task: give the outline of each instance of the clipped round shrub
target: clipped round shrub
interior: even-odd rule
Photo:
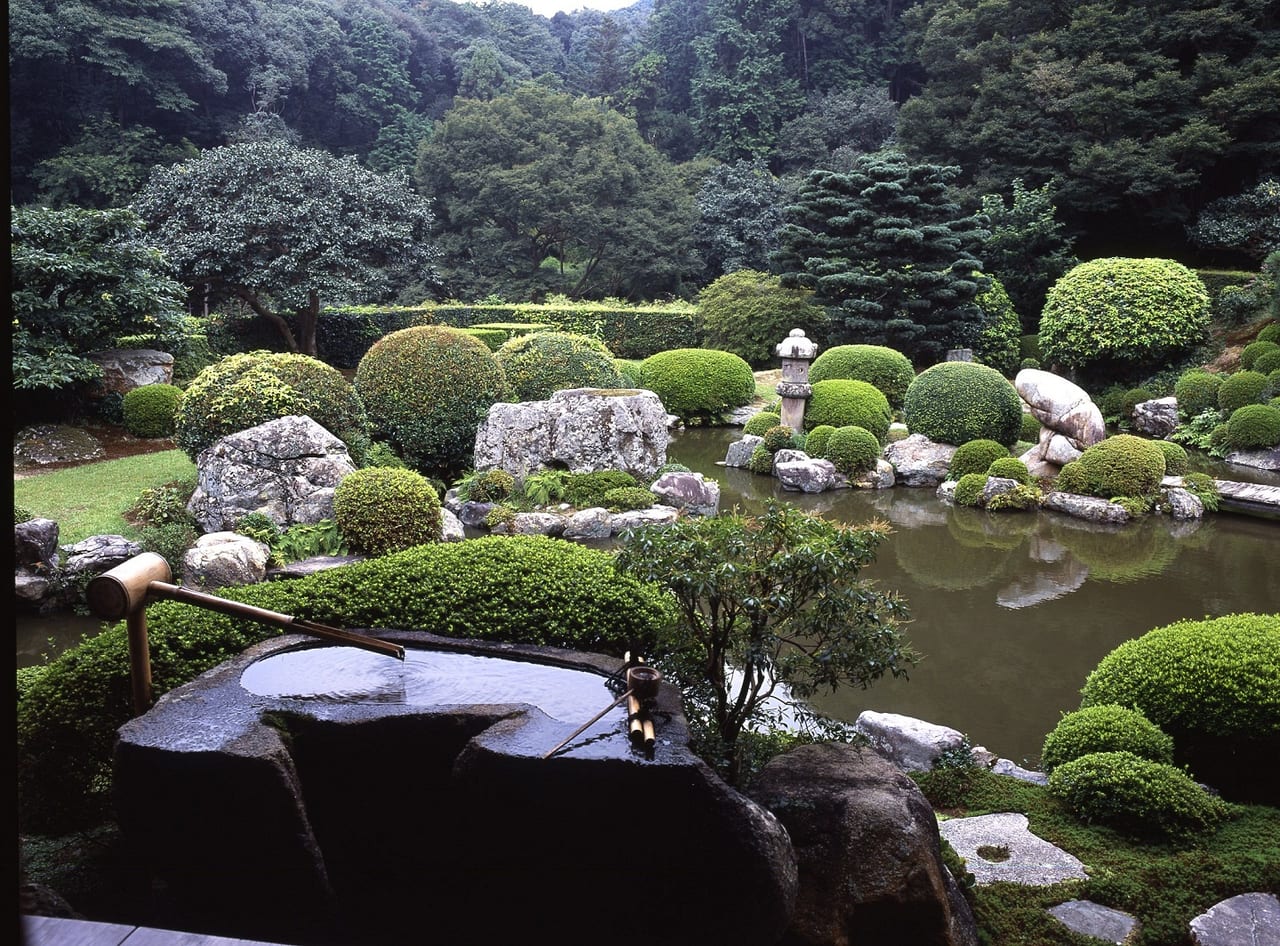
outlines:
[[[132,435],[146,439],[170,438],[175,431],[176,415],[183,396],[182,389],[174,385],[162,383],[138,386],[125,393],[122,400],[122,418],[125,429]]]
[[[175,416],[174,441],[192,459],[220,438],[280,418],[293,415],[307,416],[346,443],[356,465],[363,463],[370,436],[370,424],[363,399],[340,371],[315,358],[300,354],[257,351],[228,356],[200,371],[186,387]]]
[[[765,432],[781,423],[780,415],[773,412],[763,411],[750,417],[744,425],[742,433],[746,435],[764,436]]]
[[[634,475],[624,470],[602,470],[586,473],[570,474],[565,481],[564,492],[564,500],[574,507],[580,509],[598,507],[606,505],[604,498],[606,493],[610,490],[623,487],[634,487],[640,485]]]
[[[1260,403],[1264,392],[1268,387],[1267,377],[1259,372],[1244,370],[1233,373],[1224,379],[1218,391],[1218,409],[1228,416],[1239,408],[1249,404]]]
[[[1178,414],[1181,420],[1188,421],[1207,410],[1218,409],[1218,393],[1223,381],[1222,376],[1198,369],[1182,374],[1175,384],[1174,393],[1177,405]]]
[[[1165,474],[1164,452],[1153,441],[1129,434],[1116,434],[1088,447],[1075,462],[1083,478],[1084,490],[1070,490],[1101,498],[1138,497],[1153,493],[1157,490]]]
[[[698,297],[698,311],[705,343],[708,347],[735,354],[756,368],[767,368],[776,362],[776,346],[787,337],[792,329],[799,328],[813,337],[814,331],[825,327],[827,320],[824,310],[812,302],[813,290],[782,287],[779,276],[753,270],[737,270],[720,276],[700,291]]]
[[[985,473],[995,460],[1003,458],[1010,458],[1010,452],[1004,445],[988,439],[975,439],[959,446],[953,455],[948,468],[948,478],[957,480],[968,473]]]
[[[1114,704],[1103,704],[1089,707],[1065,714],[1044,741],[1041,757],[1041,769],[1049,774],[1062,764],[1095,752],[1126,751],[1151,761],[1173,764],[1173,740],[1137,710]]]
[[[699,418],[714,417],[730,409],[750,403],[755,393],[755,379],[750,365],[739,356],[726,351],[686,348],[659,352],[644,359],[640,367],[641,386],[656,393],[667,411],[682,418]]]
[[[838,471],[848,476],[857,476],[874,469],[881,454],[881,442],[874,433],[858,425],[849,425],[836,428],[827,439],[825,450],[825,456]]]
[[[1023,412],[1020,423],[1020,428],[1018,436],[1019,441],[1031,443],[1038,443],[1042,427],[1037,418],[1029,412]]]
[[[1263,340],[1256,340],[1244,346],[1239,355],[1239,362],[1242,369],[1255,369],[1257,359],[1267,353],[1280,351],[1280,345],[1273,341]]]
[[[806,436],[805,449],[809,456],[815,458],[824,458],[830,435],[838,428],[828,424],[823,424],[811,429]]]
[[[503,371],[488,348],[476,338],[449,328],[427,325],[392,332],[377,341],[361,359],[356,371],[355,385],[379,431],[410,467],[426,474],[439,475],[448,482],[469,465],[479,424],[494,403],[505,398],[507,387]]]
[[[1228,433],[1228,427],[1225,422],[1217,425],[1210,432],[1208,440],[1210,451],[1220,451],[1226,448]]]
[[[655,495],[644,487],[636,486],[632,487],[619,487],[608,490],[604,493],[604,505],[612,511],[624,511],[646,509],[652,507],[656,501]]]
[[[908,386],[916,373],[907,356],[892,348],[867,344],[851,344],[832,347],[820,353],[810,366],[809,380],[811,384],[832,379],[864,381],[871,384],[883,393],[893,409],[900,408]]]
[[[748,460],[747,469],[755,475],[772,475],[774,458],[773,453],[762,443],[756,446]]]
[[[1202,339],[1210,321],[1210,295],[1197,274],[1183,264],[1168,259],[1140,259],[1112,257],[1083,262],[1060,277],[1049,290],[1039,326],[1040,343],[1044,361],[1076,369],[1142,366],[1167,361],[1175,354],[1191,348]]]
[[[1014,480],[1020,484],[1027,485],[1031,483],[1031,475],[1026,465],[1019,458],[1008,456],[995,459],[990,465],[986,471],[987,476]]]
[[[911,431],[936,442],[960,445],[973,440],[988,439],[1008,447],[1017,441],[1022,425],[1022,402],[1012,383],[993,368],[975,363],[943,362],[926,369],[913,380],[904,399],[905,422]]]
[[[1126,750],[1088,754],[1059,765],[1049,777],[1049,793],[1060,798],[1077,817],[1086,822],[1106,825],[1133,836],[1181,838],[1210,830],[1226,818],[1230,806],[1206,791],[1184,772],[1173,765],[1149,760]]]
[[[347,544],[358,554],[380,556],[422,544],[440,541],[442,532],[442,512],[438,494],[424,476],[412,470],[383,467],[369,467],[354,471],[343,478],[334,491],[334,518]]]
[[[1000,280],[989,274],[979,274],[986,277],[990,283],[987,289],[976,296],[974,302],[984,313],[983,327],[974,346],[976,355],[984,363],[1009,378],[1017,372],[1021,356],[1021,320],[1006,290]]]
[[[554,331],[543,331],[512,338],[501,345],[494,355],[505,376],[510,398],[516,402],[545,400],[557,390],[587,387],[616,389],[623,383],[611,353],[604,343],[590,336]]]
[[[763,436],[763,444],[772,454],[780,450],[791,447],[795,432],[790,426],[778,425],[768,429]]]
[[[1273,322],[1261,328],[1255,337],[1255,341],[1268,341],[1280,344],[1280,322]]]
[[[1165,476],[1182,476],[1188,472],[1189,466],[1189,458],[1186,450],[1179,444],[1165,440],[1151,441],[1164,453],[1165,463]]]
[[[987,473],[971,472],[963,475],[957,480],[954,496],[954,501],[957,505],[969,507],[978,507],[982,505],[982,499],[988,478]]]
[[[1132,421],[1137,405],[1155,398],[1155,394],[1146,387],[1138,387],[1123,391],[1119,401],[1120,416],[1125,422]]]
[[[1263,374],[1270,375],[1280,369],[1280,345],[1277,345],[1275,349],[1266,351],[1259,355],[1255,360],[1251,369]]]
[[[1242,613],[1201,620],[1183,620],[1154,629],[1117,647],[1089,674],[1082,689],[1082,707],[1113,703],[1138,709],[1174,739],[1176,762],[1190,765],[1195,775],[1223,792],[1280,802],[1280,787],[1267,769],[1254,764],[1259,759],[1280,757],[1280,627],[1280,614]]]
[[[1234,450],[1266,449],[1280,444],[1280,410],[1267,404],[1249,404],[1235,410],[1228,419],[1226,426],[1225,446]]]
[[[812,395],[806,407],[804,421],[805,430],[811,430],[824,425],[833,427],[858,426],[870,431],[881,445],[886,442],[892,417],[889,401],[881,391],[869,382],[851,379],[829,379],[812,384]]]
[[[1061,467],[1054,481],[1053,488],[1058,491],[1080,495],[1086,495],[1088,484],[1082,467],[1077,459],[1070,461]]]

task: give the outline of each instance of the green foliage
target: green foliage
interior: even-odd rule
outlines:
[[[1268,387],[1267,377],[1256,371],[1243,370],[1233,373],[1224,379],[1218,391],[1218,408],[1223,414],[1228,416],[1239,408],[1249,404],[1260,403]]]
[[[971,472],[961,475],[957,480],[954,495],[954,501],[958,506],[973,507],[979,507],[983,505],[983,495],[989,476],[984,472]]]
[[[184,288],[172,278],[164,258],[144,237],[144,223],[130,210],[11,208],[11,244],[10,267],[13,387],[20,391],[41,392],[42,396],[100,378],[102,369],[87,356],[94,351],[113,348],[121,336],[144,334],[154,339],[154,346],[174,351],[182,350]]]
[[[988,287],[974,299],[984,315],[983,328],[974,343],[975,353],[981,362],[994,368],[1007,377],[1015,375],[1019,366],[1022,329],[1021,319],[1004,287],[999,280],[993,277],[987,277]]]
[[[1201,370],[1191,370],[1180,376],[1175,385],[1174,393],[1180,419],[1185,422],[1210,409],[1216,410],[1218,403],[1218,393],[1223,381],[1222,376]]]
[[[1270,381],[1270,376],[1280,369],[1280,345],[1274,349],[1270,349],[1262,352],[1255,360],[1252,367],[1252,370],[1268,375]]]
[[[744,435],[762,436],[770,429],[780,424],[781,419],[780,414],[764,411],[751,416],[744,425],[742,431]]]
[[[497,350],[495,357],[507,380],[512,401],[531,401],[544,400],[557,390],[586,387],[617,389],[622,382],[611,354],[603,343],[591,337],[560,332],[538,332],[510,339]]]
[[[544,506],[560,500],[565,497],[567,487],[566,476],[562,471],[552,470],[539,470],[526,475],[520,487],[525,500],[536,506]]]
[[[762,443],[756,445],[748,459],[747,468],[751,473],[758,475],[773,475],[774,454]]]
[[[869,382],[850,379],[828,379],[812,384],[812,394],[804,413],[804,425],[808,431],[820,426],[844,427],[849,426],[861,427],[871,432],[881,444],[886,443],[892,416],[889,401],[881,391]]]
[[[1042,428],[1040,423],[1036,417],[1029,412],[1023,412],[1020,422],[1020,428],[1017,440],[1034,444],[1038,442]]]
[[[1248,404],[1233,411],[1228,420],[1225,444],[1229,449],[1238,450],[1269,449],[1280,444],[1280,409],[1267,404]]]
[[[1221,250],[1243,254],[1258,260],[1280,249],[1280,180],[1269,178],[1238,194],[1216,199],[1205,206],[1192,227],[1188,228],[1188,235],[1193,243],[1203,249]]]
[[[784,425],[776,425],[766,430],[763,435],[763,446],[772,453],[791,447],[796,432],[791,427]]]
[[[884,394],[892,409],[900,408],[907,389],[916,374],[911,363],[901,352],[883,346],[859,344],[835,346],[819,353],[810,368],[809,379],[811,383],[834,379],[856,380],[870,383]]]
[[[611,488],[605,492],[603,498],[605,507],[611,511],[627,511],[651,508],[657,500],[654,494],[647,489],[639,486],[631,487],[623,487]]]
[[[783,287],[777,277],[755,270],[745,269],[727,273],[703,288],[698,294],[698,307],[703,329],[705,347],[735,353],[755,369],[769,368],[777,363],[776,346],[788,337],[789,331],[799,328],[812,338],[825,327],[826,317],[821,308],[811,303],[811,291]]]
[[[706,265],[706,274],[722,278],[750,270],[756,274],[730,284],[745,290],[742,300],[747,307],[753,305],[752,285],[767,287],[775,279],[765,276],[770,255],[776,248],[778,230],[783,222],[784,186],[762,160],[744,160],[714,166],[702,179],[697,190],[698,223],[695,228],[696,245]],[[756,361],[745,352],[734,347],[726,337],[717,341],[707,340],[709,345],[736,352],[754,365]],[[777,299],[786,307],[808,301],[802,296],[785,296],[778,294]],[[809,307],[807,319],[824,320],[822,313]],[[759,315],[773,319],[772,313],[757,309]],[[792,327],[806,327],[806,321],[797,321]],[[726,312],[733,325],[739,321],[731,314]],[[771,346],[765,354],[765,364],[772,351]],[[748,326],[743,326],[752,335],[757,334]],[[783,326],[783,338],[790,327]]]
[[[1183,475],[1183,488],[1199,498],[1208,512],[1216,512],[1219,507],[1221,495],[1215,481],[1209,474],[1194,472],[1188,472]]]
[[[829,424],[823,424],[810,429],[806,436],[805,450],[811,457],[822,458],[826,456],[826,449],[830,436],[837,428]]]
[[[1230,806],[1207,792],[1181,770],[1172,765],[1151,761],[1127,751],[1106,751],[1088,754],[1059,765],[1050,776],[1049,790],[1083,820],[1108,825],[1124,833],[1141,836],[1180,837],[1208,832],[1229,816]]]
[[[766,700],[784,683],[799,700],[841,686],[867,686],[884,675],[903,676],[915,658],[899,627],[907,615],[905,606],[895,595],[875,589],[857,576],[872,561],[884,533],[877,528],[843,527],[770,500],[761,515],[748,517],[736,514],[684,519],[660,528],[643,528],[625,533],[615,560],[620,573],[663,586],[676,604],[679,617],[655,657],[665,674],[684,688],[686,714],[705,714],[731,753],[727,775],[733,782],[741,772],[736,743],[743,730],[760,721]]]
[[[1273,322],[1261,328],[1255,337],[1255,341],[1268,341],[1280,344],[1280,323]]]
[[[1180,445],[1171,441],[1163,440],[1152,441],[1164,453],[1165,463],[1165,476],[1182,476],[1189,470],[1189,458],[1185,449]]]
[[[1165,474],[1164,452],[1152,441],[1129,434],[1116,434],[1088,447],[1075,462],[1083,481],[1083,489],[1073,489],[1069,491],[1108,499],[1146,496],[1156,492]]]
[[[1082,263],[1063,275],[1049,291],[1040,326],[1040,344],[1046,361],[1082,371],[1113,373],[1153,366],[1179,355],[1203,340],[1210,318],[1208,293],[1196,273],[1173,260],[1153,259],[1106,258]]]
[[[1016,488],[992,495],[986,503],[986,509],[992,512],[1033,510],[1039,507],[1043,498],[1043,493],[1036,484],[1019,482]]]
[[[1222,421],[1222,416],[1216,407],[1204,410],[1176,428],[1168,437],[1171,441],[1206,451],[1211,451],[1213,446],[1211,442],[1214,432],[1220,428],[1225,438],[1225,425]]]
[[[783,285],[814,289],[814,298],[849,337],[896,348],[920,364],[940,360],[948,349],[972,347],[983,327],[985,316],[974,300],[985,285],[972,275],[983,268],[978,258],[985,219],[966,212],[954,198],[950,186],[960,173],[960,167],[913,163],[900,152],[886,151],[858,157],[848,173],[815,170],[805,178],[787,212],[788,223],[780,233],[781,247],[773,266],[782,273]]]
[[[175,430],[176,414],[183,396],[183,390],[175,385],[158,383],[133,388],[124,394],[122,405],[124,427],[135,436],[149,439],[171,437]]]
[[[985,439],[975,439],[960,445],[953,455],[948,468],[948,479],[958,479],[969,473],[986,473],[994,461],[1004,458],[1010,458],[1010,452],[1007,447],[993,440]]]
[[[988,476],[1015,480],[1018,484],[1031,485],[1031,475],[1026,465],[1018,458],[1010,456],[998,457],[992,461],[986,471]]]
[[[1154,392],[1144,387],[1125,389],[1120,399],[1119,406],[1122,423],[1128,426],[1132,421],[1137,405],[1155,398]]]
[[[441,475],[446,479],[469,464],[479,424],[494,403],[505,398],[508,389],[501,367],[482,342],[451,329],[433,326],[420,326],[396,331],[380,339],[361,360],[353,384],[375,420],[377,434],[387,440],[412,468],[424,473]]]
[[[374,441],[370,445],[365,457],[364,466],[372,466],[399,468],[406,468],[406,465],[391,446],[382,441]]]
[[[1275,342],[1263,340],[1261,341],[1255,340],[1244,347],[1240,352],[1239,361],[1241,368],[1257,370],[1265,374],[1265,370],[1256,367],[1256,362],[1259,357],[1269,352],[1280,351],[1280,345]]]
[[[127,517],[137,523],[153,526],[176,524],[194,526],[194,519],[187,509],[187,505],[196,487],[196,478],[192,476],[144,489],[126,511]]]
[[[1022,426],[1022,402],[1011,382],[994,369],[983,365],[961,362],[942,362],[922,371],[911,383],[904,400],[905,422],[912,433],[919,433],[937,442],[961,445],[973,440],[988,439],[1009,447],[1017,441]]]
[[[991,276],[1003,285],[1015,311],[1021,314],[1028,329],[1036,330],[1048,289],[1063,274],[1078,263],[1071,250],[1072,239],[1066,235],[1064,224],[1056,218],[1052,187],[1048,183],[1036,188],[1027,188],[1021,178],[1011,180],[1011,194],[1008,203],[1002,194],[985,194],[982,198],[982,213],[988,218],[990,234],[983,244],[982,255]],[[1039,357],[1038,353],[1032,354],[1023,352],[1020,357]],[[1002,367],[984,358],[987,363],[1003,371]]]
[[[300,354],[256,351],[226,357],[201,371],[185,390],[175,418],[175,443],[193,460],[221,437],[290,415],[307,416],[345,442],[357,462],[363,458],[371,428],[362,399],[339,371],[312,357]]]
[[[838,471],[850,477],[856,477],[875,468],[881,453],[881,443],[874,433],[860,426],[849,425],[836,428],[827,438],[824,455]]]
[[[1113,703],[1138,709],[1174,739],[1177,761],[1191,764],[1194,774],[1225,793],[1260,791],[1275,804],[1275,781],[1258,771],[1253,761],[1280,752],[1280,705],[1274,697],[1280,690],[1280,614],[1234,614],[1197,621],[1186,620],[1159,627],[1116,647],[1088,676],[1082,690],[1082,707]]]
[[[935,758],[930,769],[913,776],[925,796],[935,808],[951,809],[962,803],[971,788],[979,768],[973,759],[971,742],[965,737],[960,745],[942,752]],[[959,859],[952,848],[952,855]]]
[[[442,519],[439,496],[425,477],[412,470],[381,467],[371,467],[356,470],[344,477],[334,491],[334,518],[343,536],[354,552],[371,556],[381,556],[441,539]]]
[[[264,544],[273,549],[278,542],[282,533],[280,527],[272,518],[261,512],[251,512],[241,517],[236,523],[234,531]]]
[[[501,534],[513,532],[518,513],[513,504],[502,502],[494,504],[485,515],[484,524],[490,531]]]
[[[33,520],[36,516],[28,509],[15,503],[14,508],[14,524],[16,525]]]
[[[660,352],[645,358],[640,367],[640,379],[643,387],[656,393],[667,411],[685,419],[713,419],[730,409],[750,403],[755,394],[755,378],[749,364],[738,355],[723,351],[688,348]]]
[[[1168,764],[1173,762],[1173,740],[1137,710],[1114,704],[1092,705],[1066,714],[1045,738],[1041,756],[1041,767],[1044,772],[1051,773],[1060,765],[1094,752],[1127,751],[1147,760]]]
[[[1216,321],[1225,325],[1247,324],[1261,317],[1276,317],[1280,312],[1280,249],[1266,255],[1258,274],[1254,274],[1242,284],[1224,287],[1215,301],[1214,317]]]
[[[156,553],[165,559],[173,575],[180,581],[184,570],[185,553],[194,547],[199,537],[197,530],[190,521],[170,521],[157,525],[143,525],[138,530],[138,541],[143,551]]]
[[[488,502],[501,502],[511,497],[516,488],[515,478],[508,472],[500,468],[479,472],[470,472],[457,483],[458,497],[461,501]]]
[[[577,474],[569,474],[566,479],[564,489],[564,498],[573,508],[581,509],[606,506],[605,495],[611,489],[640,486],[635,476],[628,472],[620,470],[606,470]]]

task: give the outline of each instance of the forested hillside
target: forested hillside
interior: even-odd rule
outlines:
[[[270,138],[348,158],[373,171],[403,173],[434,208],[442,278],[401,288],[459,298],[615,295],[635,299],[689,295],[729,269],[769,269],[786,207],[813,170],[849,172],[866,156],[889,146],[948,180],[959,215],[992,210],[1023,229],[1051,220],[1061,237],[1045,253],[1168,255],[1193,263],[1255,267],[1262,257],[1256,234],[1276,228],[1280,196],[1266,184],[1280,173],[1280,7],[1266,0],[1114,0],[1086,4],[1033,0],[645,0],[615,13],[580,11],[544,19],[520,4],[406,0],[15,0],[10,5],[11,201],[15,206],[128,207],[153,170],[222,146]]]

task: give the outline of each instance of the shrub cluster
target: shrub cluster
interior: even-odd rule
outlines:
[[[767,411],[762,411],[749,418],[745,424],[742,431],[744,435],[763,436],[767,430],[780,424],[782,419],[778,413]]]
[[[334,517],[343,536],[354,553],[372,556],[381,556],[421,544],[440,541],[442,532],[442,516],[439,496],[427,479],[415,471],[388,467],[369,467],[354,471],[341,480],[334,492]]]
[[[907,390],[904,401],[905,422],[910,430],[937,442],[960,445],[976,439],[989,439],[1008,447],[1017,441],[1022,425],[1022,402],[1012,383],[993,368],[975,363],[942,362],[918,374]]]
[[[125,393],[122,402],[122,418],[125,429],[132,435],[146,439],[171,437],[175,430],[176,417],[183,395],[182,389],[172,384],[157,383],[136,387]]]
[[[989,466],[986,471],[988,476],[1013,480],[1022,485],[1031,485],[1031,476],[1026,464],[1018,458],[1010,456],[996,458]]]
[[[505,470],[497,468],[486,471],[476,472],[464,477],[458,484],[458,498],[463,501],[486,502],[500,502],[510,497],[516,489],[515,477]]]
[[[1041,769],[1050,774],[1060,765],[1094,752],[1126,751],[1152,761],[1171,764],[1173,760],[1173,740],[1137,710],[1114,704],[1093,705],[1066,714],[1046,737],[1041,754]]]
[[[640,365],[640,382],[642,387],[655,392],[668,412],[685,419],[703,419],[716,417],[728,410],[750,403],[755,393],[755,378],[749,364],[739,356],[729,352],[692,348],[662,351],[645,359]]]
[[[698,296],[698,308],[705,347],[734,353],[756,368],[764,368],[777,363],[776,346],[788,337],[790,330],[799,328],[810,336],[825,327],[827,320],[824,310],[812,303],[812,290],[781,287],[780,277],[753,270],[738,270],[721,276],[701,290]]]
[[[850,379],[829,379],[812,384],[812,395],[805,411],[804,422],[807,431],[820,426],[844,427],[857,426],[870,431],[881,445],[886,442],[892,417],[889,401],[881,391],[869,382]]]
[[[948,468],[948,478],[957,480],[968,473],[986,473],[993,462],[1003,458],[1011,458],[1009,450],[1003,445],[992,440],[984,439],[975,439],[959,446],[953,455]]]
[[[1165,476],[1183,476],[1189,470],[1189,458],[1185,449],[1180,445],[1171,441],[1161,440],[1151,441],[1164,453],[1165,463]]]
[[[807,433],[805,443],[805,450],[811,457],[823,459],[826,455],[826,449],[830,435],[838,428],[828,424],[822,424],[813,428]]]
[[[636,487],[640,485],[635,476],[628,472],[620,470],[604,470],[586,473],[570,474],[565,478],[563,499],[572,506],[579,509],[607,506],[606,495],[610,490],[627,487]]]
[[[1229,449],[1240,450],[1266,449],[1280,444],[1280,409],[1266,404],[1249,404],[1235,410],[1227,420],[1225,444]]]
[[[1240,353],[1239,362],[1242,369],[1254,369],[1258,359],[1267,353],[1280,351],[1280,345],[1273,341],[1265,340],[1256,340],[1244,346]]]
[[[1233,373],[1224,379],[1218,390],[1218,408],[1224,415],[1228,416],[1237,409],[1246,405],[1262,402],[1264,393],[1269,389],[1267,376],[1255,371],[1243,370]]]
[[[874,469],[881,454],[881,443],[874,433],[860,426],[850,425],[839,427],[832,431],[827,439],[824,454],[837,470],[847,476],[855,477]]]
[[[1186,422],[1207,410],[1218,408],[1218,392],[1223,382],[1222,376],[1199,369],[1194,369],[1183,374],[1176,382],[1174,392],[1179,416],[1182,421]]]
[[[963,474],[957,481],[954,496],[954,502],[958,505],[968,507],[980,507],[988,478],[987,473],[973,472]]]
[[[1074,466],[1081,480],[1070,492],[1110,499],[1121,497],[1140,497],[1155,493],[1165,474],[1165,454],[1153,441],[1129,434],[1117,434],[1090,446],[1076,460],[1064,467],[1062,473]]]
[[[763,435],[763,446],[772,453],[776,453],[780,450],[793,447],[796,433],[791,427],[784,425],[777,425],[767,429]]]
[[[748,459],[747,468],[751,473],[758,475],[773,475],[774,453],[761,443],[756,445]]]
[[[622,382],[611,353],[603,343],[591,337],[561,332],[538,332],[509,339],[498,348],[495,357],[505,376],[511,399],[515,401],[531,401],[546,400],[554,391],[582,387],[617,388]]]
[[[916,373],[909,359],[902,353],[889,347],[866,344],[851,344],[832,347],[820,353],[810,367],[809,379],[811,384],[832,379],[855,380],[869,383],[882,392],[894,409],[900,408],[907,389]]]

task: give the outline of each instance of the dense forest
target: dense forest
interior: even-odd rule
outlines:
[[[543,18],[518,3],[390,0],[13,0],[10,6],[11,203],[17,207],[129,207],[154,171],[216,148],[270,139],[352,160],[368,171],[401,176],[430,203],[439,274],[400,286],[402,296],[538,298],[549,291],[580,298],[686,298],[726,271],[771,268],[794,201],[822,213],[813,173],[891,174],[892,181],[945,180],[953,218],[985,212],[985,232],[1006,238],[966,249],[1006,282],[1020,307],[1037,307],[1040,288],[1017,283],[1029,257],[1170,256],[1191,264],[1255,268],[1273,241],[1280,210],[1280,6],[1273,0],[1102,0],[644,0],[612,14],[585,10]]]

